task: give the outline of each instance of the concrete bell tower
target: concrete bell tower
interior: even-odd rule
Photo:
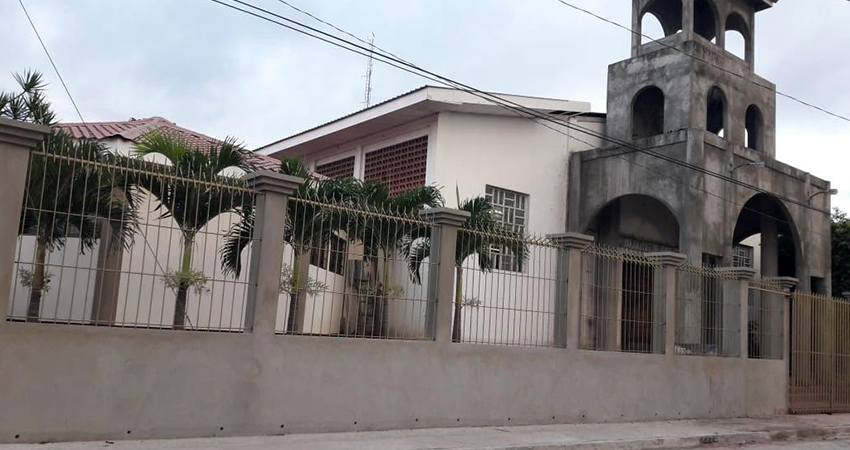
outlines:
[[[632,142],[679,130],[704,130],[732,143],[757,151],[769,157],[775,157],[775,86],[754,73],[755,52],[754,47],[756,13],[774,6],[774,0],[633,0],[632,27],[634,31],[631,48],[632,58],[609,66],[608,109],[608,134]],[[656,42],[641,37],[643,20],[650,15],[654,16],[661,24],[665,37]],[[739,57],[726,50],[726,36],[736,32],[744,41],[744,54]]]

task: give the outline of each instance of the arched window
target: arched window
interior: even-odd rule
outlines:
[[[721,137],[725,137],[725,125],[726,99],[722,90],[717,87],[713,87],[709,92],[707,97],[706,124],[706,130]]]
[[[733,13],[727,19],[725,27],[725,49],[736,56],[743,60],[747,60],[747,52],[748,28],[746,23],[740,15]]]
[[[755,105],[750,105],[746,111],[745,126],[745,141],[748,148],[759,151],[763,151],[763,117],[759,108]]]
[[[663,92],[658,88],[654,86],[650,86],[640,91],[635,97],[632,108],[632,134],[633,138],[640,138],[654,136],[664,133],[664,119],[665,97]]]
[[[654,40],[673,35],[682,31],[682,0],[656,0],[650,3],[641,15],[641,34]],[[642,43],[648,43],[647,37],[642,37]]]
[[[694,5],[694,31],[695,33],[712,42],[716,42],[716,38],[718,33],[716,15],[714,7],[710,0],[695,0]]]

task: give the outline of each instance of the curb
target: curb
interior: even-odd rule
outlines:
[[[717,433],[713,435],[666,437],[632,440],[621,440],[586,442],[570,443],[553,443],[522,445],[514,445],[491,447],[469,447],[462,450],[638,450],[688,449],[721,445],[725,446],[771,442],[789,442],[850,437],[850,425],[832,427],[787,429],[783,430],[747,432]]]

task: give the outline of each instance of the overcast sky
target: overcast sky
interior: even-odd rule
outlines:
[[[188,128],[218,137],[233,135],[254,148],[362,108],[366,59],[223,7],[208,0],[24,0],[87,122],[161,116]],[[374,32],[377,45],[428,69],[484,90],[589,101],[595,111],[605,111],[607,64],[629,57],[629,33],[549,0],[287,0],[363,38]],[[777,7],[757,16],[756,73],[776,83],[779,90],[850,117],[850,49],[850,3],[843,0],[782,0]],[[850,211],[850,124],[779,97],[777,119],[778,159],[831,181],[841,192],[832,204]],[[0,0],[0,89],[13,89],[12,72],[33,68],[42,71],[51,83],[50,96],[62,120],[78,121],[20,7],[17,0]],[[427,83],[421,78],[378,64],[373,75],[373,99],[379,102]],[[621,23],[630,24],[629,0],[571,0],[575,3]],[[306,22],[310,20],[275,0],[251,0],[255,4]]]

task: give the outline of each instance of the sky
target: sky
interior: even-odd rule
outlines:
[[[363,108],[365,58],[204,0],[23,0],[87,122],[161,116],[187,128],[217,137],[235,136],[252,149]],[[486,91],[590,101],[595,111],[604,112],[608,64],[630,57],[630,33],[550,0],[286,0],[364,39],[374,32],[377,45],[427,69]],[[756,73],[778,85],[776,89],[850,118],[850,94],[846,82],[850,77],[850,3],[843,0],[781,0],[774,9],[758,14],[756,25]],[[850,212],[850,124],[781,97],[777,101],[777,156],[779,160],[831,181],[841,194],[833,198],[833,205]],[[41,48],[17,0],[0,0],[0,89],[14,89],[11,73],[32,69],[42,71],[50,84],[50,97],[62,121],[80,121]],[[373,104],[427,84],[426,80],[376,62],[373,78]],[[630,23],[631,8],[627,0],[570,0],[575,4],[623,24]],[[254,4],[316,26],[321,26],[276,0],[249,0]]]

